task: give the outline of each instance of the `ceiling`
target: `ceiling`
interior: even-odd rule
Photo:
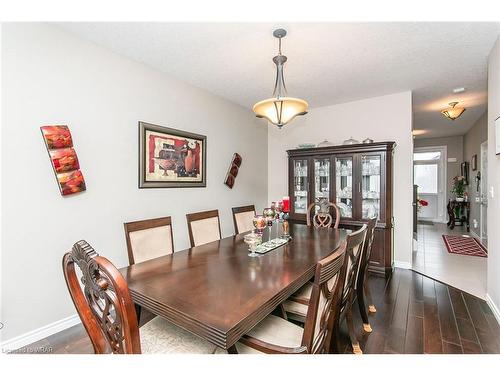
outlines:
[[[413,91],[414,128],[422,131],[421,138],[464,134],[486,110],[487,96],[487,57],[500,32],[500,23],[234,23],[57,23],[63,29],[165,72],[170,75],[249,108],[256,102],[271,96],[276,72],[271,58],[277,53],[277,40],[272,37],[273,28],[284,27],[289,33],[283,41],[283,53],[289,57],[284,72],[289,95],[306,99],[311,108],[335,104],[409,90]],[[460,101],[467,109],[461,117],[453,122],[443,117],[440,112],[452,100]],[[465,86],[465,93],[453,95],[452,89]]]

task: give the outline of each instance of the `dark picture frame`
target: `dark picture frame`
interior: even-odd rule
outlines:
[[[471,167],[472,171],[476,171],[477,169],[477,154],[474,154],[471,159]]]
[[[139,188],[172,188],[195,187],[206,187],[206,162],[207,136],[188,132],[182,130],[165,127],[140,121],[138,126],[139,132]]]

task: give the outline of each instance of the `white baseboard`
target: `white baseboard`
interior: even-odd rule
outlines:
[[[80,317],[76,314],[60,320],[34,330],[26,333],[5,341],[0,342],[1,348],[3,353],[10,351],[15,350],[38,341],[43,339],[49,336],[81,323]]]
[[[394,261],[393,263],[394,267],[404,269],[411,269],[412,267],[411,263],[410,262]]]
[[[471,236],[479,240],[480,242],[481,240],[481,239],[479,235],[473,230],[471,229],[469,233]]]
[[[500,324],[500,309],[496,305],[487,292],[486,297],[486,301],[488,305],[492,311],[495,317],[499,324]]]

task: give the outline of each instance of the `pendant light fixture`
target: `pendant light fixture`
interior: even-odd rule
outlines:
[[[253,106],[253,110],[257,117],[266,119],[273,124],[281,128],[297,116],[304,115],[308,112],[308,103],[304,100],[288,96],[284,80],[284,74],[283,70],[287,57],[281,53],[281,39],[286,36],[286,30],[282,29],[278,29],[273,32],[273,36],[279,39],[279,53],[272,59],[276,66],[276,79],[273,93],[273,97],[259,102]]]
[[[449,102],[450,108],[446,109],[440,112],[445,116],[445,117],[453,121],[454,120],[461,116],[462,114],[466,109],[462,107],[457,107],[455,106],[459,103],[457,102]]]

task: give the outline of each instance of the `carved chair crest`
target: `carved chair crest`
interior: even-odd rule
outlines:
[[[340,211],[337,205],[328,201],[326,198],[319,198],[314,202],[310,204],[307,210],[307,225],[312,225],[317,228],[322,227],[331,227],[338,228],[340,220]],[[335,219],[330,213],[330,207],[333,207],[335,211]],[[319,210],[313,214],[313,210],[317,207],[319,207]]]
[[[140,342],[136,315],[126,282],[114,265],[105,258],[99,256],[93,248],[85,241],[81,240],[74,244],[71,251],[63,256],[63,270],[68,288],[76,308],[93,344],[96,353],[140,353]],[[75,263],[81,271],[82,275],[79,282],[75,269]]]

